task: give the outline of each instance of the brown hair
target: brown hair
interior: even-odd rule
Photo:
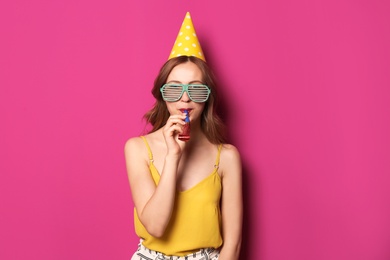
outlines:
[[[180,56],[168,60],[162,67],[154,82],[154,86],[151,92],[154,97],[155,97],[156,101],[152,109],[144,115],[144,119],[153,126],[152,130],[149,132],[153,132],[164,126],[170,115],[166,106],[166,104],[162,97],[160,90],[161,86],[166,83],[168,77],[173,68],[180,64],[191,62],[198,66],[202,73],[203,77],[202,82],[209,87],[211,91],[209,99],[205,104],[201,119],[201,126],[202,130],[210,142],[215,144],[226,143],[225,130],[225,125],[217,113],[216,106],[217,108],[217,92],[213,73],[207,64],[207,63],[200,59],[192,56]]]

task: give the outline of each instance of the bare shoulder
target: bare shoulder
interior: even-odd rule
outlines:
[[[144,174],[150,170],[148,170],[149,164],[149,160],[148,151],[144,141],[143,141],[141,137],[132,137],[126,141],[124,148],[124,152],[127,171],[131,186],[141,182],[143,178],[148,178],[149,174]],[[131,188],[134,189],[134,186]]]
[[[234,145],[230,144],[223,144],[220,157],[220,166],[223,172],[223,175],[230,174],[241,174],[241,159],[240,154],[238,150]]]
[[[141,148],[142,150],[143,143],[144,143],[141,137],[133,137],[129,139],[128,139],[125,144],[124,149],[126,154],[134,152],[140,152]]]
[[[240,155],[238,150],[234,145],[230,144],[223,144],[223,146],[221,152],[221,156],[225,156],[229,158],[226,159],[233,159],[238,157],[239,159]]]
[[[143,161],[147,163],[149,159],[148,154],[148,149],[144,141],[141,137],[133,137],[129,139],[128,139],[125,144],[124,149],[125,158],[127,163],[134,162],[139,162]]]

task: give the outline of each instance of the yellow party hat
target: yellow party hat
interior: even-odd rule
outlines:
[[[191,13],[187,12],[176,40],[169,57],[168,60],[172,58],[185,55],[186,56],[194,56],[203,60],[206,61],[195,31],[190,14]]]

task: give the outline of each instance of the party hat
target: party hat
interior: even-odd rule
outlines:
[[[206,61],[195,31],[190,14],[191,13],[187,12],[176,40],[169,57],[168,60],[172,58],[185,55],[186,56],[194,56],[203,60]]]

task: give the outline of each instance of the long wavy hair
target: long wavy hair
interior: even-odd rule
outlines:
[[[216,86],[214,76],[207,63],[200,59],[192,56],[180,56],[168,60],[162,67],[154,82],[154,86],[151,92],[156,101],[151,110],[144,115],[145,120],[153,126],[149,133],[155,132],[156,131],[165,125],[170,115],[165,102],[162,98],[160,90],[161,86],[166,83],[167,79],[173,68],[180,64],[191,62],[198,66],[202,73],[202,83],[207,85],[211,91],[208,101],[206,101],[201,118],[201,129],[211,143],[217,144],[226,143],[225,125],[217,113],[217,107],[218,99]]]

